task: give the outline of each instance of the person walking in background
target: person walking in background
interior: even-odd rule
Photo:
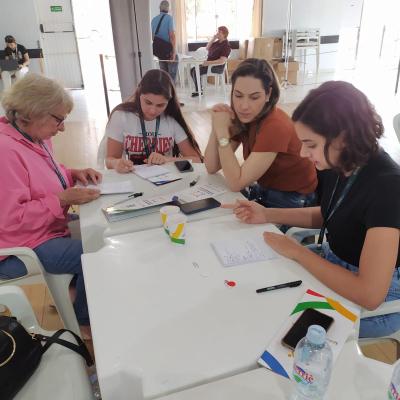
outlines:
[[[224,69],[224,65],[218,65],[212,66],[215,64],[222,64],[226,62],[230,54],[231,50],[227,38],[229,34],[228,28],[224,26],[219,26],[216,34],[211,38],[206,47],[206,49],[208,52],[207,60],[200,66],[200,75],[207,74],[209,66],[211,66],[211,72],[216,73],[222,73]],[[191,74],[196,90],[192,93],[192,97],[195,97],[199,95],[197,84],[196,72],[194,66],[191,69]]]
[[[18,69],[11,71],[2,71],[1,76],[4,85],[4,89],[10,88],[11,84],[11,79],[14,75],[17,80],[25,76],[29,71],[28,66],[30,61],[28,53],[26,48],[22,45],[17,43],[15,38],[11,35],[7,35],[5,38],[6,47],[5,48],[5,59],[13,59],[17,60],[18,64]]]
[[[160,14],[153,18],[151,22],[152,36],[154,42],[156,36],[166,42],[165,46],[168,47],[169,42],[171,49],[169,53],[168,61],[159,61],[160,70],[161,69],[165,71],[170,75],[173,82],[175,83],[178,65],[178,57],[176,53],[176,41],[174,21],[172,16],[168,14],[170,5],[168,1],[164,0],[160,2]]]

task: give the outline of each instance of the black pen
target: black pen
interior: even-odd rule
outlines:
[[[141,196],[145,193],[141,192],[136,192],[138,193],[132,193],[129,195],[124,199],[112,204],[110,207],[113,207],[119,204],[121,204],[127,201],[132,198],[136,198]]]
[[[294,281],[276,285],[258,289],[257,288],[256,293],[261,293],[278,289],[290,287],[296,287],[302,284],[302,281],[300,280],[296,280],[298,281]]]

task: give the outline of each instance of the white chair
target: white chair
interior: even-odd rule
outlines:
[[[0,287],[12,284],[15,285],[30,284],[44,281],[47,285],[61,319],[65,327],[70,330],[81,336],[79,327],[71,300],[69,294],[69,286],[73,276],[72,274],[51,274],[46,272],[42,264],[34,251],[26,247],[16,247],[12,248],[0,249],[0,256],[16,256],[24,263],[27,270],[27,274],[21,277],[13,279],[0,279]]]
[[[395,116],[393,119],[393,124],[395,132],[399,141],[400,141],[400,113],[396,115]]]
[[[218,64],[209,65],[208,68],[207,73],[201,76],[203,89],[206,89],[208,81],[208,77],[214,77],[214,81],[215,91],[219,88],[218,87],[222,88],[224,94],[226,90],[226,87],[225,82],[228,82],[227,62],[225,61],[224,63]],[[224,68],[222,72],[218,73],[212,72],[212,68],[216,66],[222,66],[223,64]]]
[[[400,313],[400,300],[396,300],[383,303],[376,309],[372,311],[367,311],[369,310],[362,309],[361,314],[361,319],[369,317],[379,316],[384,315],[395,313]],[[400,330],[390,335],[382,337],[374,338],[359,338],[358,340],[360,344],[372,344],[381,341],[393,340],[396,341],[397,353],[397,359],[400,359]]]
[[[43,356],[37,369],[24,386],[17,394],[13,400],[50,400],[54,399],[61,400],[89,400],[94,398],[89,380],[86,371],[84,359],[79,355],[69,349],[54,343],[46,352]],[[41,329],[35,316],[31,306],[22,289],[16,286],[9,285],[0,287],[0,304],[6,305],[23,326],[30,332],[38,333],[50,336],[54,333]],[[61,338],[75,343],[73,336],[68,333],[64,333]]]
[[[107,142],[107,136],[105,133],[103,137],[101,140],[98,148],[97,157],[97,164],[99,169],[105,169],[106,152]]]

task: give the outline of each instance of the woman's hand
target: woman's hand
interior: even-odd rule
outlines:
[[[84,204],[96,199],[100,196],[100,191],[95,189],[79,188],[73,187],[65,190],[61,192],[57,195],[59,198],[61,207]]]
[[[159,165],[164,164],[170,160],[169,158],[161,154],[156,152],[152,152],[149,157],[148,159],[144,160],[144,162],[150,165]]]
[[[212,129],[218,139],[223,138],[229,138],[230,134],[229,133],[229,127],[231,126],[232,120],[235,116],[233,110],[228,105],[220,103],[222,104],[216,104],[212,109]]]
[[[134,170],[134,166],[132,161],[121,158],[122,159],[116,159],[114,165],[114,169],[119,173],[128,173],[133,171]]]
[[[75,169],[71,170],[72,178],[76,181],[80,181],[84,186],[88,185],[90,181],[95,184],[97,184],[101,182],[102,178],[102,174],[99,172],[91,168],[86,168],[88,169],[79,169],[81,170]]]
[[[290,259],[296,259],[298,253],[305,250],[303,246],[293,239],[281,234],[274,233],[270,232],[264,232],[263,236],[266,243],[275,251],[281,255]]]
[[[232,209],[237,218],[246,223],[253,224],[259,224],[268,222],[267,217],[267,209],[263,206],[253,201],[243,200],[238,200],[234,203],[221,205],[222,208],[228,208]]]

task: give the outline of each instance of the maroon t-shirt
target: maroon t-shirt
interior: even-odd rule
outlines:
[[[213,61],[217,60],[222,57],[224,57],[228,58],[230,54],[231,50],[228,40],[224,40],[221,42],[219,41],[213,42],[208,51],[208,54],[207,61]]]

